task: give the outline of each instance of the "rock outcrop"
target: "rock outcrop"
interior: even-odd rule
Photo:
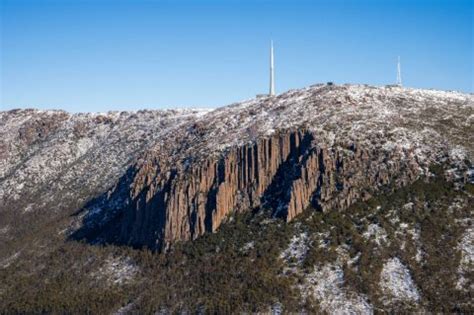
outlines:
[[[145,244],[153,248],[167,247],[175,241],[193,239],[206,232],[214,232],[228,215],[235,211],[244,211],[262,206],[272,208],[275,215],[280,216],[289,221],[310,206],[326,211],[331,210],[342,210],[359,200],[368,198],[380,188],[390,184],[401,186],[411,182],[416,179],[420,172],[420,165],[413,159],[401,159],[407,152],[394,151],[384,155],[353,145],[348,150],[319,147],[315,134],[308,131],[302,130],[278,134],[229,151],[218,159],[207,159],[183,169],[163,165],[158,158],[149,157],[146,161],[137,166],[138,170],[130,187],[131,199],[121,219],[120,241],[137,246]],[[393,161],[388,165],[383,161]]]

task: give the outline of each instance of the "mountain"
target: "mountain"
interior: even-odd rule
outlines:
[[[472,228],[474,133],[474,96],[455,92],[403,88],[398,86],[336,85],[320,84],[270,97],[253,99],[212,110],[176,110],[71,114],[61,111],[15,110],[0,113],[0,277],[4,284],[0,289],[0,309],[11,312],[113,311],[124,305],[120,312],[231,311],[309,311],[369,313],[380,310],[469,312],[472,308],[474,235]],[[31,300],[33,292],[23,281],[36,283],[50,294]],[[110,293],[102,301],[91,295],[93,291]],[[51,300],[55,292],[63,292],[63,299]]]

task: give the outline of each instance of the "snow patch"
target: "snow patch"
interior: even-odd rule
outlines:
[[[450,150],[449,155],[452,160],[462,161],[463,160],[467,157],[467,152],[465,148],[460,146],[456,146]]]
[[[423,258],[425,254],[423,250],[422,249],[422,244],[420,239],[420,235],[421,231],[419,226],[417,225],[415,228],[407,230],[407,232],[411,237],[415,245],[416,249],[415,259],[418,263],[422,263],[423,262]]]
[[[387,244],[388,242],[386,230],[376,224],[370,224],[367,229],[368,230],[363,233],[363,236],[366,240],[373,239],[377,245]]]
[[[420,295],[413,281],[408,268],[396,257],[395,258],[389,259],[383,266],[381,273],[379,285],[385,297],[383,302],[385,306],[395,301],[418,302],[420,299]]]
[[[344,274],[342,269],[339,265],[331,264],[327,264],[321,267],[315,267],[314,271],[306,276],[303,284],[299,286],[300,291],[304,299],[311,296],[318,301],[322,311],[332,314],[373,314],[373,307],[367,301],[366,297],[354,292],[350,292],[343,287],[344,281]]]
[[[133,307],[135,306],[134,303],[128,303],[128,304],[122,307],[115,312],[114,315],[124,315],[133,313]]]
[[[255,243],[254,241],[250,241],[243,245],[240,249],[240,251],[245,253],[254,248]]]
[[[14,254],[6,258],[1,261],[0,262],[0,268],[3,269],[4,269],[10,266],[19,256],[21,251],[19,251]]]
[[[389,210],[385,216],[385,217],[389,219],[389,220],[392,225],[397,225],[400,221],[400,217],[399,219],[398,212],[394,209],[390,209],[392,210]]]
[[[106,279],[109,284],[118,285],[126,283],[132,280],[136,274],[139,270],[133,261],[129,257],[123,258],[115,258],[110,257],[106,261],[104,265],[94,274],[96,278],[101,279]]]
[[[277,302],[273,304],[270,309],[270,314],[273,315],[279,315],[283,314],[283,305],[279,302]]]
[[[474,291],[474,285],[473,281],[466,278],[466,275],[474,270],[474,227],[469,227],[465,232],[458,245],[458,249],[461,253],[461,258],[459,263],[458,272],[459,277],[455,287],[459,290],[470,291]]]
[[[328,247],[329,245],[329,240],[328,240],[330,233],[329,231],[323,233],[321,232],[317,233],[318,241],[318,248],[322,248],[323,249]]]
[[[1,228],[0,229],[0,234],[4,234],[4,235],[9,233],[10,229],[11,229],[9,225],[8,225],[6,226],[5,226]]]
[[[281,258],[290,263],[293,261],[298,265],[301,265],[309,249],[309,240],[307,232],[303,232],[298,235],[294,235],[290,241],[288,248],[283,251],[280,255],[280,259]]]

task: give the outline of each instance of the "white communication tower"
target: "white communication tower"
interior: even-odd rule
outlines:
[[[271,41],[270,54],[270,83],[269,94],[270,96],[274,96],[275,94],[274,75],[274,60],[273,45],[273,41]]]
[[[397,71],[397,84],[398,86],[402,86],[401,68],[400,56],[398,56]]]

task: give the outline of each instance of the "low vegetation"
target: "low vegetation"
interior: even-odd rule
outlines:
[[[472,223],[473,186],[468,184],[460,190],[443,178],[441,169],[432,169],[436,176],[429,179],[422,179],[404,188],[378,195],[367,201],[355,204],[344,212],[330,211],[324,213],[310,209],[289,224],[270,216],[270,209],[257,209],[250,213],[234,213],[216,233],[203,236],[192,242],[178,243],[167,253],[155,253],[145,249],[132,249],[127,247],[103,246],[64,240],[65,236],[56,232],[68,220],[53,222],[40,234],[17,247],[19,254],[7,265],[0,266],[0,313],[81,313],[100,314],[114,312],[122,308],[142,313],[190,311],[200,310],[207,313],[262,312],[279,307],[288,312],[305,310],[311,313],[319,310],[320,302],[312,297],[303,300],[298,284],[304,283],[306,275],[325,263],[339,264],[344,272],[344,288],[360,293],[377,312],[405,312],[424,311],[448,313],[456,312],[469,313],[474,310],[470,302],[474,298],[469,289],[458,288],[460,253],[457,245],[465,231]],[[421,297],[419,303],[396,301],[387,304],[385,294],[380,287],[380,274],[385,261],[396,257],[407,267]],[[301,262],[294,259],[283,259],[279,256],[288,246],[292,237],[304,232],[308,235],[307,250]],[[473,281],[472,272],[466,275],[468,287]],[[298,272],[287,272],[289,265],[296,266]],[[6,253],[0,253],[1,261],[5,259]],[[107,262],[110,270],[104,275]]]

